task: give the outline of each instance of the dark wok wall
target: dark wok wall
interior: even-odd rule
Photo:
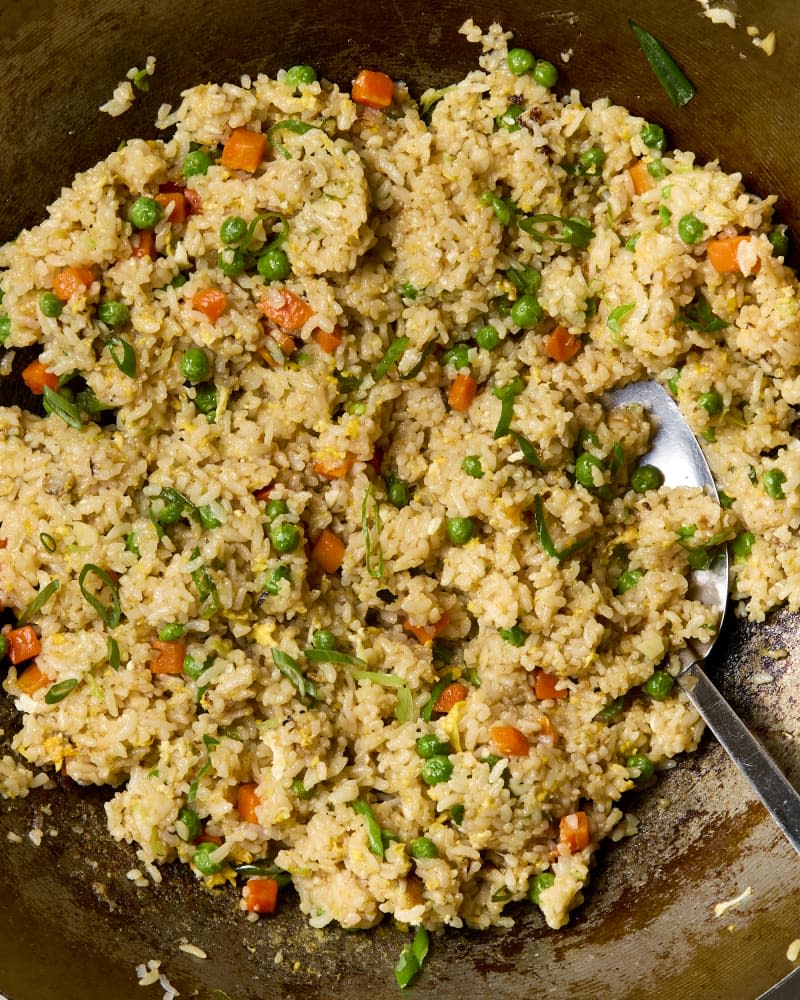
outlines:
[[[464,2],[314,3],[190,0],[183,2],[0,1],[0,239],[35,221],[63,183],[133,134],[151,135],[156,108],[193,84],[311,61],[327,76],[345,84],[362,65],[373,65],[409,82],[413,91],[454,80],[474,64],[476,53],[455,31],[466,15],[484,24],[497,18],[537,53],[554,61],[568,47],[575,55],[561,73],[559,88],[579,86],[587,100],[604,94],[667,126],[673,142],[738,168],[759,193],[780,192],[779,214],[796,228],[800,215],[800,96],[794,79],[800,45],[800,6],[795,1],[740,2],[741,23],[779,29],[778,53],[768,60],[743,33],[705,21],[695,0],[608,2]],[[641,836],[605,851],[587,901],[567,931],[554,934],[524,907],[515,931],[488,935],[452,934],[437,942],[419,992],[440,998],[528,997],[634,1000],[750,1000],[791,970],[784,951],[800,927],[800,865],[719,749],[709,741],[638,804]],[[310,933],[289,902],[277,917],[252,926],[241,919],[232,892],[203,893],[186,872],[167,874],[165,885],[138,893],[124,877],[136,857],[103,834],[102,793],[60,787],[50,800],[39,792],[17,803],[0,802],[0,990],[13,1000],[124,1000],[161,994],[138,989],[132,967],[155,956],[183,996],[212,997],[221,988],[234,1000],[271,997],[396,997],[390,971],[404,938],[391,928],[370,934]],[[795,780],[800,772],[800,756],[793,740],[798,696],[796,620],[786,614],[764,630],[734,625],[716,665],[728,693]],[[631,15],[666,41],[699,88],[695,100],[679,113],[672,109],[634,45],[625,21]],[[151,91],[124,117],[112,120],[96,111],[129,65],[141,65],[149,52],[159,59]],[[763,645],[790,645],[792,652],[770,690],[753,693],[747,677],[762,664],[759,651]],[[748,904],[723,919],[713,917],[713,903],[736,895],[749,884],[754,892]],[[210,957],[205,963],[177,951],[182,938],[204,947]],[[0,696],[0,728],[14,732],[14,710]],[[45,829],[43,845],[36,849],[26,837],[33,824]],[[9,844],[7,831],[22,833],[22,844]],[[287,961],[275,966],[278,948]]]

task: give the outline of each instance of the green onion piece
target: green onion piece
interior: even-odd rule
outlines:
[[[131,344],[122,338],[118,337],[113,337],[104,344],[108,349],[112,359],[121,372],[130,378],[135,378],[137,371],[137,360],[135,351]]]
[[[291,883],[291,875],[285,870],[280,868],[273,862],[264,861],[264,862],[245,863],[235,866],[235,871],[244,878],[259,877],[272,879],[277,882],[279,886],[283,887]]]
[[[365,547],[365,564],[369,575],[376,579],[382,578],[384,574],[384,563],[380,536],[382,526],[379,503],[374,498],[374,487],[371,482],[365,493],[362,505],[362,530]],[[376,560],[374,565],[371,564],[372,552],[372,539],[369,527],[368,505],[371,498],[373,500],[374,508],[374,529],[376,537]]]
[[[288,237],[290,229],[286,218],[281,213],[270,211],[258,215],[249,225],[241,242],[239,249],[243,255],[247,252],[249,245],[253,238],[257,227],[259,223],[266,223],[266,219],[273,219],[281,222],[281,232],[261,248],[258,254],[262,254],[269,250],[279,249]],[[265,236],[267,233],[266,224],[264,226]]]
[[[215,583],[204,566],[198,568],[190,573],[202,603],[200,613],[203,618],[210,619],[219,611],[219,598]],[[193,560],[199,556],[199,549],[195,548],[189,557]]]
[[[301,700],[310,706],[317,698],[317,689],[315,684],[305,677],[299,666],[292,656],[277,648],[272,648],[271,653],[273,661],[280,671],[295,687]]]
[[[383,860],[385,856],[384,846],[381,827],[372,809],[366,801],[359,799],[351,803],[352,809],[359,815],[365,817],[367,824],[367,829],[370,851]]]
[[[119,592],[117,586],[107,572],[93,564],[85,564],[81,570],[78,579],[79,586],[85,599],[100,615],[106,625],[111,629],[116,628],[120,621],[121,615]],[[85,585],[86,577],[90,574],[94,574],[108,587],[111,593],[111,606],[104,605],[97,596],[87,589]]]
[[[453,678],[451,673],[447,672],[437,683],[432,690],[429,698],[422,710],[419,717],[426,722],[430,722],[433,712],[434,706],[442,692],[451,682]]]
[[[366,680],[384,687],[397,689],[398,695],[395,712],[395,718],[400,722],[411,721],[413,714],[413,699],[407,683],[400,677],[393,674],[359,670],[353,670],[352,675],[355,680]]]
[[[657,39],[651,34],[629,19],[629,25],[654,73],[674,105],[678,107],[685,105],[695,94],[695,88],[677,64]]]
[[[296,120],[289,119],[278,122],[269,129],[267,133],[267,139],[276,151],[280,153],[285,159],[292,159],[291,155],[287,148],[275,140],[274,137],[279,131],[288,131],[298,135],[302,135],[313,129],[319,128],[317,126]]]
[[[120,667],[121,657],[119,645],[113,637],[109,636],[107,639],[107,655],[109,664],[114,671],[118,671]]]
[[[61,701],[79,684],[79,678],[70,678],[55,684],[49,688],[44,697],[46,704],[55,704]]]
[[[56,541],[50,533],[42,532],[39,537],[42,544],[48,552],[55,552],[57,545]]]
[[[43,392],[43,403],[45,412],[56,415],[62,419],[66,424],[74,429],[82,431],[83,427],[79,412],[76,406],[62,395],[45,384]]]
[[[515,431],[509,431],[511,436],[516,442],[521,452],[526,463],[541,471],[543,467],[539,458],[531,442],[522,435]]]
[[[635,307],[635,303],[625,303],[615,308],[609,315],[606,322],[607,327],[615,333],[620,334],[620,324]]]
[[[692,329],[700,332],[707,333],[715,332],[727,328],[729,324],[714,313],[702,293],[698,292],[690,304],[685,307],[678,315],[678,320],[684,323]]]
[[[143,92],[148,92],[150,88],[150,76],[145,68],[135,74],[132,79],[133,85],[139,90]]]
[[[498,439],[504,436],[509,432],[514,412],[514,398],[524,390],[524,384],[520,378],[515,378],[504,386],[494,386],[493,395],[501,400],[501,414],[494,433],[494,439]]]
[[[542,277],[541,272],[533,268],[523,265],[518,268],[510,267],[505,273],[506,277],[522,295],[536,295],[540,289]]]
[[[423,927],[419,927],[416,932],[412,943],[403,948],[395,970],[395,977],[397,985],[401,989],[407,988],[418,974],[428,953],[430,941],[428,931]]]
[[[594,231],[588,221],[577,217],[569,219],[549,214],[526,216],[518,222],[519,228],[530,235],[535,240],[540,243],[547,241],[562,243],[580,250],[586,248],[595,235]],[[554,226],[561,226],[556,232],[549,231]]]
[[[368,666],[366,661],[358,657],[332,650],[316,648],[305,648],[304,654],[308,660],[319,662],[329,662],[359,668]]]
[[[201,778],[212,768],[210,757],[202,767],[191,784],[187,796],[187,803],[190,804],[194,802],[196,798]]]
[[[423,350],[419,361],[410,371],[405,374],[399,374],[399,379],[405,381],[415,378],[422,370],[428,357],[437,345],[435,341],[428,344]]]
[[[27,624],[41,609],[45,604],[58,590],[60,586],[60,582],[55,579],[51,579],[49,583],[42,589],[23,611],[17,621],[17,626]]]
[[[421,97],[419,104],[421,111],[420,117],[428,124],[430,124],[431,117],[434,106],[449,92],[454,89],[455,84],[453,84],[431,92]]]
[[[481,681],[480,676],[476,668],[472,667],[465,672],[464,676],[470,685],[476,688],[481,688]]]
[[[410,338],[406,336],[394,339],[388,347],[383,357],[377,366],[373,375],[373,379],[376,383],[388,372],[392,365],[398,363],[410,344]]]
[[[579,540],[561,551],[557,550],[548,529],[546,521],[543,502],[541,496],[537,495],[534,502],[534,514],[537,531],[542,547],[547,554],[561,562],[565,560],[583,548],[591,542],[591,536]]]

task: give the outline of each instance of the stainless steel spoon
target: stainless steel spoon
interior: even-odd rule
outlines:
[[[705,642],[693,641],[679,653],[682,669],[676,679],[720,743],[745,777],[794,848],[800,853],[800,796],[760,743],[747,728],[702,669],[702,664],[711,652],[722,628],[727,604],[728,588],[728,558],[726,553],[715,560],[709,569],[693,571],[690,577],[689,596],[714,608],[719,614],[717,631]],[[654,419],[656,431],[651,450],[640,460],[661,469],[667,487],[702,486],[710,495],[717,497],[716,486],[704,455],[694,435],[674,402],[660,384],[649,381],[641,381],[607,394],[604,401],[611,406],[638,404],[648,410]]]

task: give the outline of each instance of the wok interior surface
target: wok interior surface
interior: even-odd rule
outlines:
[[[739,170],[756,193],[778,192],[778,219],[800,231],[800,162],[794,145],[800,130],[800,95],[792,77],[800,54],[800,6],[793,0],[739,1],[737,29],[710,23],[695,0],[561,3],[393,0],[379,9],[364,3],[215,2],[2,0],[0,26],[1,239],[37,222],[62,185],[133,135],[153,136],[156,109],[187,87],[306,62],[344,86],[361,66],[372,66],[408,82],[413,93],[455,81],[476,64],[478,50],[456,33],[469,15],[483,26],[497,19],[524,45],[560,66],[558,91],[577,86],[587,102],[603,95],[666,127],[672,143]],[[533,908],[520,906],[511,931],[455,932],[436,938],[418,989],[440,998],[545,996],[645,1000],[752,1000],[792,970],[785,951],[800,927],[800,862],[720,748],[707,736],[701,747],[632,803],[641,824],[638,836],[602,850],[585,899],[566,930],[551,932]],[[58,790],[0,803],[0,858],[6,895],[0,908],[0,991],[12,1000],[155,997],[137,986],[134,966],[155,957],[182,997],[228,995],[234,1000],[269,997],[396,997],[392,970],[407,936],[389,925],[368,933],[309,929],[288,892],[277,916],[248,924],[231,889],[206,893],[187,869],[165,869],[163,884],[139,891],[125,876],[138,863],[133,850],[105,834],[103,791],[59,783]],[[800,779],[797,729],[800,657],[796,615],[780,612],[758,627],[730,618],[711,674],[796,785]],[[655,81],[627,27],[628,16],[654,32],[675,55],[699,90],[689,107],[676,111]],[[148,53],[159,59],[151,89],[124,117],[112,119],[96,111],[130,65],[142,66]],[[771,59],[753,46],[744,29],[749,24],[777,32],[778,49]],[[0,726],[8,743],[15,728],[15,710],[1,697]],[[749,888],[751,896],[719,918],[713,906]],[[208,953],[205,962],[178,950],[184,940]],[[784,660],[765,659],[764,649],[788,649]],[[767,670],[775,681],[756,686],[753,675]],[[40,847],[27,838],[32,827],[44,831]],[[0,403],[12,401],[9,383],[0,388]],[[568,65],[558,55],[572,49]]]

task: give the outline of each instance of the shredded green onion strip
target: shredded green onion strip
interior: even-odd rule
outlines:
[[[109,628],[114,629],[119,625],[121,614],[119,591],[117,585],[107,572],[94,564],[89,563],[84,565],[80,572],[78,579],[79,586],[85,599],[98,613]],[[111,592],[111,604],[107,606],[93,593],[85,585],[86,578],[90,574],[96,575]]]
[[[540,542],[545,552],[550,556],[560,562],[565,560],[583,548],[591,542],[591,535],[577,541],[563,550],[557,550],[547,526],[543,502],[541,496],[537,495],[534,502],[534,512],[535,522]]]
[[[409,337],[404,336],[395,339],[390,343],[383,357],[377,366],[373,374],[373,380],[376,383],[385,375],[393,365],[398,363],[409,346],[411,342]]]
[[[42,589],[23,611],[17,621],[17,626],[21,626],[28,623],[42,608],[45,604],[58,590],[60,586],[60,582],[56,579],[51,579],[49,583]]]
[[[295,687],[301,700],[308,705],[314,704],[318,696],[317,688],[313,681],[306,678],[296,660],[289,654],[277,648],[272,648],[271,653],[273,661],[279,670]]]
[[[56,415],[72,428],[82,432],[84,426],[77,408],[72,402],[45,384],[43,391],[43,405],[45,412]]]
[[[428,954],[430,943],[429,932],[420,925],[417,929],[412,943],[404,947],[401,953],[400,958],[395,969],[395,977],[397,985],[401,989],[407,988],[419,973]]]
[[[376,579],[382,578],[384,574],[384,561],[380,536],[382,527],[380,511],[380,505],[374,497],[374,487],[371,483],[365,492],[362,504],[362,530],[365,547],[365,564],[369,575]],[[374,524],[376,561],[372,564],[372,536],[369,526],[369,500],[373,500],[374,512]]]
[[[695,87],[663,46],[654,36],[634,22],[629,20],[629,26],[642,50],[655,75],[668,95],[673,104],[677,107],[683,106],[690,101],[696,92]]]
[[[105,345],[108,349],[112,359],[119,370],[129,378],[134,378],[137,373],[137,359],[135,351],[131,344],[122,338],[118,337],[112,337],[107,341]]]
[[[397,702],[395,710],[395,717],[398,722],[412,721],[414,712],[412,695],[408,684],[399,676],[393,674],[353,669],[352,675],[356,681],[365,680],[387,688],[397,689]]]
[[[61,701],[73,690],[79,685],[79,678],[68,678],[53,685],[49,688],[44,697],[45,703],[50,705],[55,704]]]
[[[303,650],[307,660],[319,662],[329,662],[359,668],[367,666],[367,662],[361,658],[333,650],[319,649],[310,647]]]
[[[288,131],[298,135],[302,135],[313,129],[318,129],[319,126],[296,120],[288,119],[277,122],[267,131],[267,140],[280,155],[286,159],[292,159],[291,154],[285,146],[275,140],[274,136],[281,131]]]
[[[359,815],[364,817],[367,822],[367,832],[370,851],[382,860],[385,858],[385,852],[383,840],[383,831],[372,809],[368,803],[361,799],[351,802],[352,809]]]

